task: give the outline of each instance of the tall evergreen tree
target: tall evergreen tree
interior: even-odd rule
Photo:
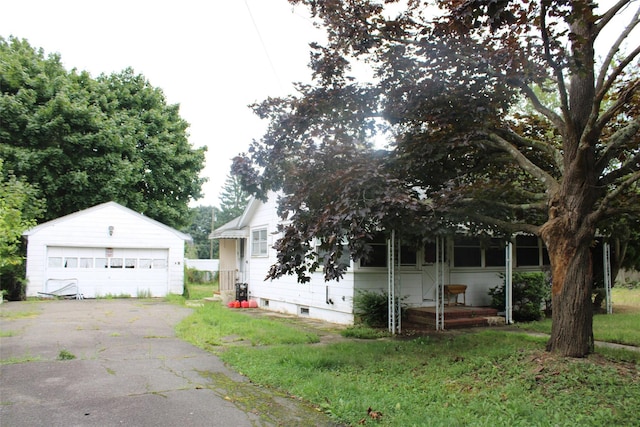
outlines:
[[[197,258],[201,259],[218,258],[218,242],[209,240],[209,236],[212,230],[212,219],[214,211],[218,212],[216,207],[210,206],[199,206],[190,209],[191,225],[183,230],[192,236]]]
[[[234,175],[228,175],[225,181],[224,186],[220,195],[220,212],[216,215],[215,222],[216,226],[222,225],[241,215],[246,207],[248,203],[250,196],[243,188],[238,177]]]

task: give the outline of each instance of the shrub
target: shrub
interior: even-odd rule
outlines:
[[[24,262],[20,264],[7,266],[0,271],[0,289],[4,290],[5,299],[15,301],[26,299],[26,290],[25,267]]]
[[[550,285],[547,280],[544,273],[514,273],[512,281],[512,290],[513,318],[517,321],[528,321],[539,320],[543,315],[542,307],[550,300]],[[491,307],[498,309],[505,309],[505,283],[489,290],[489,294],[492,298]]]
[[[389,296],[387,292],[377,292],[362,290],[354,296],[354,311],[358,316],[360,321],[365,325],[374,328],[387,327],[389,318],[388,315],[388,302]],[[396,298],[396,304],[400,303],[399,298]],[[404,313],[404,307],[401,307],[401,313]]]

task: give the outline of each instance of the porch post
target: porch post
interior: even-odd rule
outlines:
[[[513,271],[512,260],[512,242],[508,242],[505,248],[505,324],[513,324],[512,316],[513,318],[512,307],[512,275]]]
[[[606,304],[607,314],[612,314],[612,305],[611,290],[612,286],[611,267],[610,250],[610,246],[607,242],[603,242],[603,261],[604,281],[606,297]]]
[[[437,237],[436,238],[435,277],[436,287],[435,295],[436,313],[436,330],[444,330],[444,268],[445,238]]]
[[[388,329],[392,334],[396,333],[395,299],[395,230],[391,230],[391,238],[387,240],[388,257],[387,260],[388,282]]]

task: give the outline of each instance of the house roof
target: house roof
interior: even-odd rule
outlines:
[[[242,216],[237,217],[216,229],[209,235],[209,239],[228,239],[247,238],[249,234],[248,227],[240,227],[241,219],[244,217]]]
[[[192,237],[160,222],[132,210],[115,202],[111,201],[69,214],[47,222],[38,225],[23,232],[23,236],[27,237],[36,233],[46,228],[68,221],[86,214],[108,208],[115,208],[134,216],[173,233],[178,237],[185,241],[193,241]]]
[[[261,202],[253,196],[249,201],[242,215],[232,220],[216,229],[209,235],[209,239],[228,239],[249,238],[249,229],[248,225],[253,214],[260,204]]]

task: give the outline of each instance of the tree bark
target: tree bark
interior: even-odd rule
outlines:
[[[594,77],[594,30],[592,10],[589,2],[577,2],[572,5],[578,18],[571,22],[571,31],[573,38],[570,64],[569,107],[564,116],[566,126],[562,129],[564,168],[563,177],[558,186],[550,191],[549,214],[548,220],[541,228],[540,233],[549,251],[552,271],[552,331],[546,350],[572,357],[583,357],[592,352],[594,348],[592,290],[593,270],[591,246],[594,241],[597,218],[590,216],[603,189],[597,186],[597,170],[595,166],[595,149],[599,136],[590,123],[595,92]]]
[[[574,357],[583,357],[594,351],[594,343],[592,322],[593,316],[593,308],[591,299],[592,287],[592,263],[590,247],[590,240],[582,233],[584,237],[579,237],[569,232],[568,228],[560,229],[556,226],[547,228],[544,234],[550,256],[553,274],[552,279],[552,327],[551,336],[546,347],[548,351],[555,352],[563,356]]]

